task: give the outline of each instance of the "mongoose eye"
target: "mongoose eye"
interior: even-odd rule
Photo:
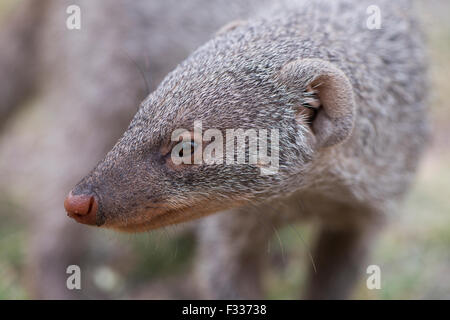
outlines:
[[[198,144],[193,141],[190,142],[183,142],[181,145],[181,149],[180,149],[178,154],[180,158],[186,157],[190,157],[194,154]]]
[[[173,168],[183,164],[195,164],[195,158],[197,153],[201,152],[201,142],[194,141],[191,133],[186,132],[181,135],[177,135],[171,138],[174,144],[171,148],[169,153],[166,155],[168,165]]]

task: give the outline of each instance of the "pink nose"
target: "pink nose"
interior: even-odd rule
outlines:
[[[68,216],[76,220],[77,222],[89,225],[96,225],[98,205],[97,201],[93,195],[84,195],[86,194],[78,195],[73,195],[71,191],[64,201],[64,206]]]

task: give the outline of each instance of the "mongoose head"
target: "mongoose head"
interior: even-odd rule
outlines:
[[[125,231],[142,231],[189,220],[216,212],[282,195],[286,192],[302,186],[318,154],[343,142],[351,134],[354,120],[354,103],[352,87],[347,77],[338,67],[324,60],[289,55],[277,42],[257,40],[257,35],[236,30],[218,36],[199,49],[167,76],[157,89],[146,98],[122,137],[94,170],[77,184],[64,202],[69,216],[82,223],[113,228]],[[258,156],[249,160],[256,152],[249,147],[252,137],[251,128],[256,134],[259,148],[261,140],[266,141],[268,162]],[[248,134],[242,140],[230,138],[231,128]],[[237,163],[238,150],[244,150],[243,163]],[[236,147],[236,154],[229,156],[230,146]],[[223,146],[223,152],[210,146]],[[207,161],[207,153],[214,158]]]

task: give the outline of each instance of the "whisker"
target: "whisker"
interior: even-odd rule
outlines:
[[[300,231],[293,226],[294,225],[289,224],[289,226],[300,239],[304,246],[306,250],[310,260],[315,273],[317,273],[316,265],[312,254],[304,239],[301,235]]]
[[[279,243],[282,255],[282,259],[283,263],[285,262],[284,249],[282,242],[282,241],[276,228],[274,226],[273,229]]]
[[[123,51],[124,53],[136,67],[141,75],[144,81],[146,89],[146,94],[147,96],[150,92],[150,85],[145,72],[141,67],[136,60],[131,57],[126,51]]]

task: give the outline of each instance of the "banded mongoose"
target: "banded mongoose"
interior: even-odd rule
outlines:
[[[201,230],[202,279],[209,298],[256,298],[262,295],[260,276],[267,242],[276,226],[311,216],[322,224],[314,256],[317,271],[309,279],[305,294],[306,298],[341,298],[348,297],[362,267],[374,236],[387,217],[395,212],[398,204],[410,185],[427,138],[426,103],[426,67],[421,34],[411,11],[411,1],[363,0],[317,1],[277,1],[254,12],[253,18],[230,24],[178,65],[144,101],[122,137],[96,168],[76,185],[65,200],[65,207],[70,217],[82,223],[125,231],[144,231],[221,212],[205,220]],[[224,133],[231,128],[278,130],[279,134],[279,170],[273,174],[261,175],[259,164],[211,164],[177,165],[173,163],[171,135],[178,128],[194,129],[194,121],[202,120],[203,132],[212,127]],[[382,15],[381,29],[367,28],[367,7],[377,4]]]

